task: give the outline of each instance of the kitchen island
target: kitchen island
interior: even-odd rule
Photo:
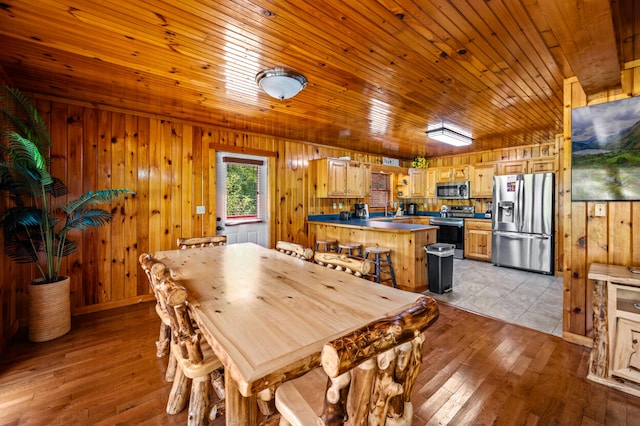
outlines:
[[[388,247],[391,251],[391,258],[394,268],[398,288],[413,292],[424,292],[428,287],[428,280],[425,261],[426,255],[424,246],[436,242],[436,231],[439,227],[420,223],[403,223],[387,218],[379,219],[354,219],[345,221],[337,220],[320,220],[308,219],[309,237],[309,246],[315,249],[315,240],[320,239],[336,239],[339,243],[352,242],[362,243],[363,247],[374,246]],[[402,217],[402,222],[406,221],[407,217]]]

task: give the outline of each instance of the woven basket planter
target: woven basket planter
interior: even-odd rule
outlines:
[[[39,285],[37,280],[29,284],[29,331],[28,336],[30,341],[35,342],[42,342],[51,340],[61,336],[69,332],[71,327],[70,298],[70,277],[64,277],[61,281]]]

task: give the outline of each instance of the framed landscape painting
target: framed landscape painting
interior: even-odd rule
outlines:
[[[574,109],[572,111],[572,168],[571,172],[572,188],[572,201],[623,201],[640,200],[640,96],[627,99]]]

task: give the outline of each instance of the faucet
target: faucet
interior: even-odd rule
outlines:
[[[393,212],[388,212],[388,208],[390,203],[392,203],[392,201],[388,201],[390,202],[385,203],[384,209],[385,207],[385,214],[384,212],[385,217],[389,216],[393,216]]]

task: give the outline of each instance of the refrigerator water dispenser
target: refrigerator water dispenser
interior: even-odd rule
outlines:
[[[498,203],[497,220],[500,223],[514,223],[514,203],[510,201],[503,201]]]

